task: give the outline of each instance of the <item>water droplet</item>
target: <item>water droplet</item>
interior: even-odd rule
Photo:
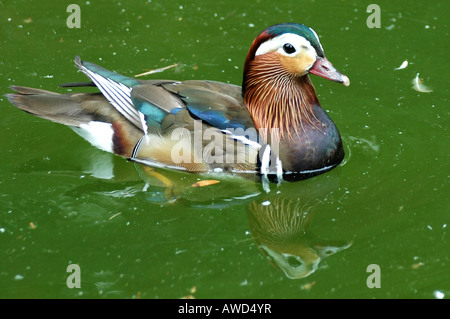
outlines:
[[[436,290],[433,293],[435,298],[438,299],[443,299],[445,295],[442,291]]]
[[[24,276],[20,274],[16,274],[14,278],[14,280],[20,280],[24,279]]]

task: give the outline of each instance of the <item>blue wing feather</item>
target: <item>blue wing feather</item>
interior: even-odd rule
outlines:
[[[222,130],[231,129],[246,129],[254,126],[252,119],[242,100],[240,87],[224,83],[209,81],[187,81],[183,82],[167,81],[140,81],[114,72],[92,63],[81,61],[78,56],[75,61],[78,67],[90,77],[110,100],[117,106],[119,111],[140,128],[138,111],[143,114],[147,124],[158,126],[168,114],[175,114],[186,107],[192,116]]]
[[[226,113],[221,111],[209,109],[210,110],[202,110],[206,107],[202,106],[188,104],[187,107],[190,112],[196,117],[208,123],[209,124],[222,130],[229,129],[235,129],[240,128],[246,130],[247,128],[245,124],[237,121],[235,119],[231,120]]]
[[[89,70],[102,76],[106,78],[108,78],[116,82],[121,83],[127,86],[128,87],[132,88],[135,86],[140,85],[140,82],[137,80],[120,74],[106,69],[102,67],[95,64],[89,62],[83,61],[83,66],[87,68]]]

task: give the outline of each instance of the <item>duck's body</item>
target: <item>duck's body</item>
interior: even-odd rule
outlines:
[[[102,92],[60,94],[42,90],[16,86],[12,87],[18,93],[6,95],[14,105],[37,116],[70,126],[94,145],[102,149],[150,166],[166,167],[200,173],[217,172],[221,171],[295,180],[319,174],[332,169],[342,161],[344,154],[339,133],[333,122],[320,106],[317,96],[308,76],[309,72],[348,85],[348,78],[336,71],[325,57],[316,34],[311,28],[298,24],[283,24],[273,26],[263,31],[254,41],[247,56],[244,68],[243,87],[214,81],[184,81],[156,80],[142,81],[120,75],[76,58],[75,63]],[[75,83],[64,86],[82,86]]]

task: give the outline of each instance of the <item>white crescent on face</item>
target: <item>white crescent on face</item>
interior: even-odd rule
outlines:
[[[265,54],[271,52],[276,51],[281,54],[288,56],[294,56],[300,52],[304,51],[314,53],[314,55],[317,55],[316,50],[312,46],[308,40],[303,37],[296,34],[290,33],[285,33],[275,37],[262,43],[256,51],[255,56]],[[287,53],[282,47],[286,44],[290,44],[295,48],[295,52],[291,53]]]
[[[304,69],[303,74],[313,66],[317,58],[317,53],[315,49],[307,39],[297,34],[291,33],[285,33],[280,35],[266,41],[261,44],[258,48],[254,57],[266,54],[271,52],[275,52],[287,58],[299,58],[306,63],[301,64]],[[290,49],[289,51],[286,51],[286,45],[288,45]]]

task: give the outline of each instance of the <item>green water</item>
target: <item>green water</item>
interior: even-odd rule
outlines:
[[[450,4],[445,2],[378,1],[381,11],[381,28],[367,28],[367,2],[361,1],[133,1],[46,1],[0,1],[0,85],[3,93],[9,92],[8,86],[15,84],[65,92],[57,84],[85,80],[72,63],[74,55],[129,76],[176,63],[180,65],[151,77],[177,79],[207,79],[241,84],[243,63],[249,46],[258,33],[271,24],[290,21],[310,25],[319,35],[328,59],[351,80],[350,88],[312,76],[321,104],[339,127],[347,154],[342,166],[326,174],[304,181],[272,186],[271,193],[265,193],[259,184],[241,180],[224,180],[208,187],[192,187],[198,176],[163,172],[176,186],[170,189],[158,184],[141,168],[123,159],[95,149],[66,127],[33,117],[12,107],[4,97],[0,98],[0,298],[178,298],[190,295],[197,298],[448,298],[450,294],[450,229],[448,125],[449,14]],[[66,26],[67,5],[75,2],[81,7],[81,29],[71,29]],[[81,288],[68,288],[66,281],[70,273],[66,271],[69,264],[79,264]],[[413,90],[411,82],[418,74],[433,91],[426,93]],[[379,273],[380,288],[368,288],[367,277]],[[379,272],[367,272],[370,264],[379,265]],[[409,63],[405,69],[396,70],[406,59]]]

